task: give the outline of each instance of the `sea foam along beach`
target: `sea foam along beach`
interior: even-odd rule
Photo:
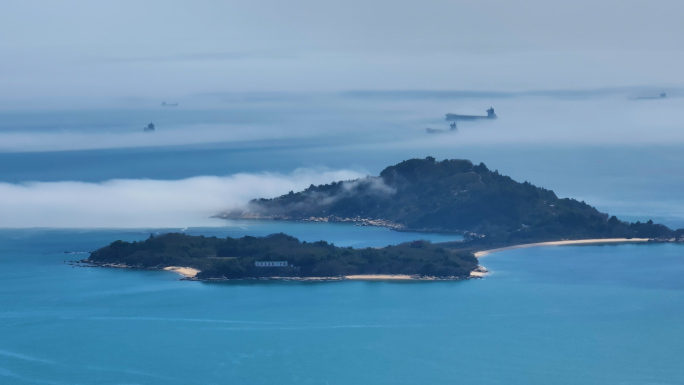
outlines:
[[[613,244],[616,243],[637,243],[648,242],[650,238],[608,238],[604,239],[595,239],[573,240],[558,241],[524,244],[500,248],[479,251],[475,253],[475,257],[480,258],[493,253],[521,248],[525,248],[547,246],[585,245]]]

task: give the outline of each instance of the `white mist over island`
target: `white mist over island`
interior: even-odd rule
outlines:
[[[0,183],[0,213],[0,228],[52,227],[57,228],[158,228],[216,226],[226,226],[225,220],[209,218],[222,210],[239,208],[257,196],[275,197],[293,190],[299,190],[313,184],[327,183],[338,180],[348,180],[362,177],[362,173],[351,171],[325,171],[300,169],[288,175],[263,173],[259,174],[238,174],[224,177],[210,176],[201,176],[185,179],[168,181],[158,180],[113,180],[100,183],[72,182],[36,182],[17,184]]]

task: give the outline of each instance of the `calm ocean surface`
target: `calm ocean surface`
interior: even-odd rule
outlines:
[[[684,248],[680,245],[632,245],[523,249],[490,255],[482,261],[494,273],[485,279],[460,282],[418,282],[410,283],[358,282],[309,283],[269,282],[204,283],[180,281],[176,273],[95,268],[75,268],[62,261],[83,258],[87,254],[65,254],[64,251],[89,251],[116,239],[144,239],[151,230],[1,230],[0,235],[0,383],[15,384],[441,384],[466,383],[497,384],[676,384],[684,380],[681,358],[684,329]],[[390,243],[413,238],[417,235],[348,226],[284,225],[285,230],[305,238],[306,228],[338,244]],[[206,231],[210,234],[240,235],[233,229]],[[254,224],[250,234],[271,231]]]
[[[154,232],[177,231],[223,237],[284,232],[308,241],[324,239],[339,246],[374,247],[426,238],[436,242],[460,239],[455,236],[393,232],[385,229],[337,224],[214,220],[222,227],[141,229],[0,229],[0,384],[636,384],[679,384],[684,383],[684,245],[626,245],[519,249],[487,256],[481,263],[493,272],[486,279],[461,282],[343,282],[321,283],[267,282],[204,283],[180,281],[176,273],[75,267],[63,261],[82,259],[91,251],[117,240],[142,240]],[[681,98],[672,98],[657,104],[637,104],[622,97],[585,100],[566,98],[532,100],[501,96],[455,96],[447,100],[428,95],[425,99],[382,100],[308,97],[254,100],[225,99],[225,105],[185,111],[136,108],[116,110],[0,113],[0,187],[15,194],[6,209],[26,193],[45,198],[58,194],[105,191],[90,186],[69,190],[73,183],[152,179],[173,181],[196,176],[224,176],[240,173],[292,173],[296,168],[354,170],[376,174],[385,167],[411,157],[468,158],[517,179],[552,189],[561,197],[575,197],[626,220],[649,220],[684,228],[684,146],[651,138],[681,138]],[[444,128],[443,113],[452,109],[476,113],[492,102],[500,116],[496,124],[462,125],[457,135],[426,137],[425,127]],[[151,119],[160,127],[152,136],[141,136],[139,130]],[[141,215],[159,215],[156,211],[140,205]],[[136,184],[119,194],[137,194]],[[68,215],[63,210],[39,215]],[[59,182],[37,186],[30,182]]]

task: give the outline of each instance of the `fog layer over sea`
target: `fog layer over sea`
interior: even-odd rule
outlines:
[[[273,197],[317,184],[378,174],[385,167],[413,157],[467,158],[516,179],[554,190],[558,196],[578,198],[624,220],[653,220],[675,228],[684,226],[684,100],[682,90],[643,87],[578,91],[480,92],[351,92],[331,94],[205,94],[178,98],[179,107],[160,107],[161,100],[110,100],[68,110],[47,105],[0,113],[0,224],[0,351],[0,383],[38,384],[300,384],[497,383],[531,384],[680,383],[684,308],[684,250],[681,245],[630,245],[523,249],[490,255],[481,262],[494,273],[482,281],[422,283],[350,282],[308,284],[239,282],[220,284],[180,281],[176,273],[73,267],[64,261],[84,258],[93,250],[116,240],[141,240],[153,233],[175,231],[212,236],[264,235],[281,231],[308,241],[323,239],[341,246],[376,247],[426,238],[436,242],[461,239],[454,235],[405,233],[341,224],[219,220],[210,216],[260,197]],[[449,130],[444,113],[483,114],[491,105],[500,117],[495,121],[460,122],[457,133],[427,134],[425,128]],[[636,99],[641,96],[656,96],[663,90],[669,94],[665,99]],[[141,129],[151,121],[158,127],[152,134]]]
[[[578,91],[477,92],[412,91],[376,92],[361,91],[331,94],[218,94],[189,96],[168,102],[179,102],[179,107],[162,107],[157,100],[115,100],[78,110],[51,109],[50,105],[0,114],[0,227],[173,227],[219,225],[206,219],[214,213],[238,206],[255,197],[272,197],[316,184],[377,174],[385,167],[412,157],[461,158],[484,163],[506,175],[554,190],[560,196],[578,198],[627,220],[655,219],[673,227],[684,226],[684,207],[680,198],[684,183],[684,98],[680,89],[668,89],[667,99],[637,99],[644,96],[656,96],[664,89],[643,87]],[[482,115],[492,105],[500,118],[493,121],[460,122],[457,133],[427,134],[425,128],[449,130],[443,115],[447,112]],[[150,122],[156,123],[156,133],[146,133],[141,129]]]

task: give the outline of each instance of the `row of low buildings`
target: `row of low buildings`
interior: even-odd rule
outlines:
[[[255,261],[255,266],[258,267],[286,267],[288,266],[288,262],[286,261]]]

